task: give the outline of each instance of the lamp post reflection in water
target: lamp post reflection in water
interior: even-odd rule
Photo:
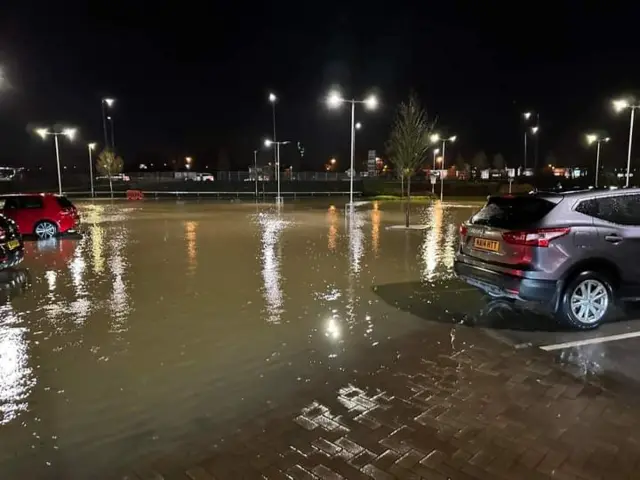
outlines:
[[[427,231],[420,249],[420,254],[423,264],[423,269],[421,277],[422,281],[430,282],[435,279],[435,272],[441,255],[440,248],[440,244],[442,240],[443,208],[441,203],[437,204],[433,203],[428,209],[427,216],[429,222]]]
[[[379,255],[380,231],[381,213],[379,209],[379,202],[375,201],[372,208],[371,213],[372,230],[371,234],[372,250],[376,259]]]
[[[337,212],[335,206],[331,205],[329,208],[327,216],[329,221],[328,240],[328,248],[331,252],[335,252],[337,247],[337,227],[338,217]]]
[[[285,229],[288,223],[282,219],[280,215],[267,213],[260,213],[258,218],[261,229],[261,253],[263,285],[263,293],[265,301],[267,313],[267,322],[275,324],[280,323],[281,317],[283,310],[283,295],[281,283],[281,276],[280,267],[281,261],[280,252],[276,250],[278,246],[282,231]]]
[[[126,320],[130,312],[129,300],[124,276],[128,268],[127,261],[124,252],[127,244],[126,229],[121,229],[114,233],[112,238],[109,243],[110,248],[108,264],[113,277],[112,284],[112,290],[110,302],[111,310],[111,316],[113,320],[110,331],[119,333],[127,330],[126,325]]]
[[[26,337],[27,329],[20,326],[20,322],[11,305],[7,304],[0,307],[0,425],[5,425],[15,420],[20,413],[28,409],[27,401],[30,393],[36,382],[33,375],[33,371],[29,364],[29,349]]]
[[[195,273],[196,268],[197,264],[197,243],[196,239],[197,235],[196,231],[197,231],[198,222],[191,221],[187,221],[185,224],[185,236],[187,244],[187,254],[189,265],[188,272],[191,274]]]
[[[362,213],[353,209],[348,225],[349,247],[349,271],[347,313],[347,320],[350,324],[355,321],[355,308],[357,300],[355,293],[356,284],[361,268],[361,261],[364,251],[364,244],[363,223]]]

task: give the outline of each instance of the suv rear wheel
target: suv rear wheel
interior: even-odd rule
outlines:
[[[584,330],[596,328],[607,320],[614,308],[614,295],[610,280],[606,275],[593,271],[585,271],[578,275],[569,282],[564,292],[559,313],[561,319],[570,326],[577,329]]]

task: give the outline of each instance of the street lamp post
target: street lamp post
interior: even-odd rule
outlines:
[[[258,183],[257,162],[257,156],[258,150],[253,150],[254,156],[254,173],[255,193],[255,197],[257,201],[258,195]]]
[[[620,112],[625,109],[629,108],[631,110],[630,117],[630,126],[629,130],[628,151],[627,164],[626,177],[626,181],[625,186],[629,188],[630,178],[631,156],[632,150],[633,132],[635,116],[635,110],[640,107],[640,103],[632,103],[626,99],[622,99],[613,101],[613,105],[616,112]]]
[[[350,169],[349,173],[350,181],[350,195],[349,204],[352,210],[353,208],[353,185],[355,173],[354,165],[355,145],[355,132],[356,128],[355,117],[355,104],[364,104],[366,108],[372,110],[377,107],[378,101],[374,95],[371,95],[364,100],[348,99],[343,98],[336,90],[329,93],[327,99],[327,103],[330,108],[338,108],[343,103],[351,103],[351,135],[350,158]]]
[[[95,148],[96,147],[96,143],[89,143],[88,146],[89,165],[90,169],[90,181],[91,195],[92,199],[95,196],[94,189],[93,173],[92,160],[92,152]]]
[[[446,142],[455,142],[457,138],[456,134],[447,138],[441,138],[439,134],[435,134],[431,135],[430,139],[432,143],[442,142],[442,159],[440,179],[441,181],[440,200],[443,201],[443,174],[445,170],[445,164]]]
[[[109,142],[107,128],[107,122],[106,124],[108,118],[111,118],[107,116],[106,109],[111,108],[115,102],[115,99],[111,98],[104,98],[101,100],[102,112],[102,118],[103,128],[104,134],[105,148],[109,146]],[[112,149],[113,151],[113,144]],[[113,140],[113,135],[112,138]]]
[[[437,170],[436,169],[436,161],[437,155],[440,151],[440,149],[439,148],[435,148],[433,151],[433,171]],[[435,183],[432,183],[432,194],[435,194]]]
[[[273,133],[273,142],[277,141],[276,130],[276,108],[275,110],[276,103],[278,99],[276,95],[273,93],[269,93],[269,95],[268,99],[272,106]],[[274,151],[274,162],[278,163],[277,160],[277,148],[275,148]]]
[[[600,163],[600,153],[601,143],[604,142],[606,143],[610,141],[610,137],[601,137],[595,134],[587,134],[586,137],[589,144],[597,143],[596,156],[595,180],[594,183],[595,188],[598,188],[598,183]]]
[[[57,167],[58,185],[59,195],[63,195],[62,194],[61,171],[60,162],[58,136],[63,135],[72,140],[78,130],[74,128],[66,128],[59,132],[53,131],[46,128],[39,128],[34,131],[44,139],[49,135],[54,136],[54,140],[56,156]]]
[[[276,204],[281,207],[282,203],[280,177],[280,146],[285,145],[290,143],[290,141],[274,141],[267,139],[264,143],[266,147],[270,147],[275,144],[276,158],[276,171],[277,187],[277,191]]]

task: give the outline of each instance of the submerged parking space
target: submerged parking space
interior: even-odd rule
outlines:
[[[85,232],[81,238],[26,243],[25,260],[17,271],[0,273],[0,478],[95,478],[96,470],[108,477],[151,453],[179,450],[185,445],[207,444],[212,432],[222,434],[288,401],[309,385],[324,384],[323,379],[349,373],[354,361],[369,351],[418,334],[427,348],[453,350],[455,337],[470,343],[487,335],[513,346],[542,346],[640,328],[636,322],[618,322],[594,332],[573,332],[561,329],[549,318],[518,310],[503,301],[487,301],[479,292],[456,279],[452,271],[459,225],[478,205],[415,205],[411,220],[424,229],[405,231],[387,228],[405,222],[401,204],[363,204],[349,222],[341,206],[324,201],[287,204],[280,213],[268,205],[184,202],[79,202]],[[610,345],[595,375],[634,363],[633,349]],[[576,348],[554,353],[559,361],[577,365],[587,349]],[[635,381],[633,372],[622,372],[620,378]]]

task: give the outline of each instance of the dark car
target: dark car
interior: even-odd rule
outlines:
[[[490,197],[484,208],[460,226],[460,243],[454,266],[456,274],[463,280],[492,296],[537,303],[556,315],[562,321],[578,329],[596,328],[609,317],[617,300],[640,300],[640,189],[602,191],[594,190],[563,193],[537,193],[520,196],[500,196]]]
[[[24,254],[24,247],[22,237],[16,224],[10,219],[0,214],[0,270],[3,270],[19,264],[23,260]]]
[[[0,212],[7,217],[15,221],[23,235],[33,234],[40,239],[48,239],[61,234],[72,233],[77,230],[79,222],[79,216],[76,208],[66,197],[52,194],[13,194],[0,197]]]

